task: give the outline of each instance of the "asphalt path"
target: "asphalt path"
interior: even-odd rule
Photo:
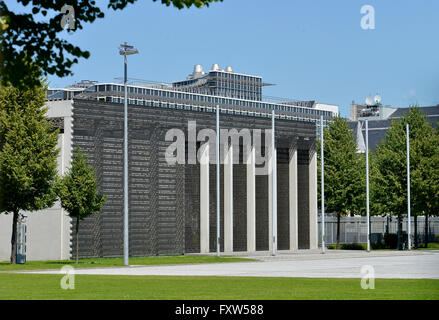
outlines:
[[[439,251],[421,251],[401,252],[395,251],[377,252],[327,251],[324,255],[317,251],[304,250],[293,252],[280,252],[275,256],[271,256],[268,252],[249,255],[239,255],[259,260],[250,262],[207,263],[203,264],[170,265],[152,266],[134,266],[91,269],[75,269],[75,274],[102,275],[138,275],[181,276],[228,276],[251,277],[299,277],[322,278],[360,278],[367,274],[376,278],[425,279],[439,279]],[[60,270],[51,270],[49,271],[26,271],[26,273],[57,274]]]

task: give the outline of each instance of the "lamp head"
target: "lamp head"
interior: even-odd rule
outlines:
[[[124,56],[131,55],[139,53],[138,49],[134,48],[133,46],[129,45],[125,42],[125,43],[120,45],[119,49],[120,55],[126,55]]]

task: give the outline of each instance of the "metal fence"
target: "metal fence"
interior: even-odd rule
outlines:
[[[341,217],[340,222],[340,244],[363,243],[367,243],[367,232],[366,217]],[[397,233],[397,217],[370,217],[370,222],[371,226],[370,233],[379,233],[384,235],[386,232],[393,233]],[[327,245],[336,244],[337,226],[337,218],[333,216],[325,216],[325,244]],[[429,217],[429,226],[428,230],[430,242],[435,240],[435,236],[439,234],[439,217]],[[425,217],[421,216],[417,216],[417,232],[419,242],[423,242],[425,237]],[[318,225],[319,235],[318,237],[319,245],[321,245],[321,215],[318,218]],[[411,216],[411,225],[412,241],[414,241],[414,218]],[[407,232],[407,218],[403,218],[403,231]]]

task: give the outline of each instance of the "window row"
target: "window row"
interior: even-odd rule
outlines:
[[[147,100],[137,99],[128,99],[128,104],[145,106],[160,107],[172,109],[177,109],[191,111],[211,112],[212,113],[216,112],[216,108],[212,107],[181,104],[174,103],[162,101]],[[269,118],[271,117],[271,113],[263,113],[245,110],[227,109],[221,109],[220,112],[222,113],[240,115],[248,115]],[[313,122],[319,121],[318,119],[297,117],[283,114],[276,114],[276,118],[281,119],[294,120],[298,121]],[[115,103],[124,104],[124,97],[99,97],[98,100]]]
[[[149,88],[134,87],[130,86],[127,91],[131,94],[134,94],[172,99],[189,101],[213,104],[226,105],[256,109],[271,110],[313,115],[320,116],[320,115],[327,116],[331,116],[331,112],[329,111],[293,106],[281,105],[256,101],[230,98],[215,96],[178,92]],[[106,85],[98,85],[98,92],[105,91],[113,91],[124,92],[124,85]]]

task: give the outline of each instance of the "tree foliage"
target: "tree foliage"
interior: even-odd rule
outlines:
[[[58,188],[58,195],[60,199],[62,207],[68,212],[70,217],[76,218],[76,262],[78,262],[78,243],[79,225],[80,221],[92,214],[97,213],[101,210],[106,198],[99,192],[95,172],[92,166],[88,164],[86,158],[78,147],[74,152],[71,167],[68,173],[61,178]]]
[[[64,77],[72,74],[71,67],[78,62],[78,58],[86,58],[90,57],[90,52],[82,49],[63,39],[58,35],[65,30],[60,26],[64,15],[61,11],[62,7],[67,4],[64,0],[45,1],[37,0],[15,0],[20,4],[31,9],[32,14],[14,12],[9,9],[5,1],[0,1],[0,79],[2,84],[18,87],[34,87],[38,82],[37,78],[29,77],[29,66],[32,61],[41,68],[44,75],[50,74]],[[96,1],[79,0],[74,3],[74,11],[75,29],[66,31],[72,33],[82,29],[85,23],[91,23],[100,18],[104,18],[104,13]],[[199,8],[221,0],[160,0],[163,4],[181,9],[185,7],[189,8],[193,5]],[[122,10],[129,4],[136,2],[138,0],[108,0],[107,7],[114,10]],[[36,16],[42,17],[42,21],[37,21]]]
[[[78,147],[73,154],[70,170],[61,179],[58,188],[58,195],[61,201],[62,207],[68,212],[71,217],[78,218],[81,220],[92,214],[100,211],[105,200],[104,196],[99,193],[94,168],[87,163],[87,159]]]
[[[58,138],[58,130],[53,130],[51,124],[46,117],[47,108],[43,107],[45,102],[45,87],[36,88],[23,91],[10,87],[1,87],[0,94],[0,212],[13,212],[17,210],[35,211],[45,208],[53,204],[56,196],[54,192],[57,170],[56,170],[58,150],[56,147]]]
[[[340,236],[340,217],[343,215],[364,212],[365,202],[365,174],[364,157],[356,153],[357,146],[352,132],[349,127],[348,122],[340,117],[336,117],[333,122],[329,124],[328,128],[324,128],[324,182],[325,208],[326,212],[336,213],[337,219],[337,248],[339,248]],[[319,178],[319,205],[321,198],[321,184]],[[318,152],[320,155],[320,141],[318,144]]]
[[[393,122],[386,135],[385,141],[377,148],[375,158],[379,172],[373,177],[377,180],[375,198],[380,204],[383,210],[398,217],[398,232],[401,234],[402,218],[407,212],[407,163],[406,140],[406,124],[409,124],[410,156],[410,185],[411,211],[412,215],[425,215],[428,222],[428,216],[439,214],[439,137],[420,109],[412,106],[403,117]]]
[[[365,177],[365,171],[364,156],[360,155],[356,153],[356,142],[346,120],[339,117],[335,117],[333,122],[329,124],[328,128],[324,128],[324,168],[325,190],[325,206],[327,212],[335,212],[343,214],[356,213],[362,212],[365,206]],[[321,190],[320,179],[319,181],[319,199]],[[318,151],[320,156],[320,141],[318,144]]]
[[[15,237],[16,227],[19,211],[37,211],[52,206],[56,198],[55,188],[57,173],[57,150],[58,130],[53,130],[50,122],[47,121],[46,114],[47,108],[44,108],[46,86],[38,86],[31,89],[21,90],[11,87],[0,87],[0,212],[13,213],[13,220],[11,244],[11,262],[15,264]]]
[[[409,124],[410,154],[411,196],[412,208],[416,214],[421,214],[425,211],[430,211],[438,202],[436,186],[439,185],[438,175],[439,164],[438,160],[439,154],[439,146],[438,137],[431,125],[427,121],[425,116],[418,107],[411,107],[408,112],[399,120],[393,121],[386,135],[385,141],[377,147],[375,158],[379,173],[374,177],[377,181],[377,189],[376,198],[387,212],[397,215],[407,213],[407,169],[406,136],[406,124]]]

